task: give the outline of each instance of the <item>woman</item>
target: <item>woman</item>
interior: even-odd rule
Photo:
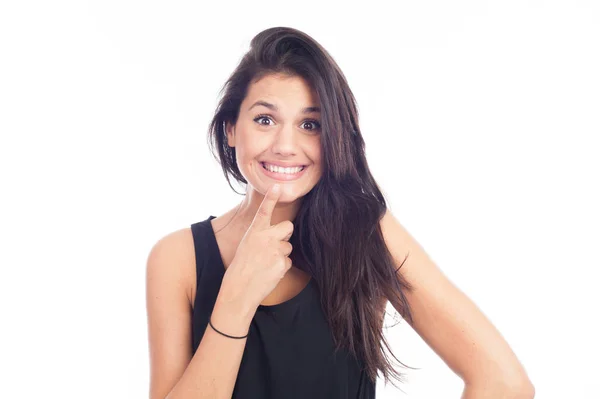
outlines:
[[[217,218],[213,216],[161,238],[150,253],[147,266],[147,299],[151,368],[150,398],[374,398],[377,373],[381,372],[386,381],[403,379],[383,349],[390,350],[382,331],[387,300],[465,382],[464,398],[499,397],[533,398],[533,387],[515,355],[497,331],[471,301],[448,281],[419,245],[387,209],[386,202],[368,167],[354,97],[341,71],[329,54],[309,36],[292,28],[270,28],[253,37],[250,49],[223,87],[224,91],[209,129],[210,145],[231,187],[230,176],[247,187],[242,203]]]

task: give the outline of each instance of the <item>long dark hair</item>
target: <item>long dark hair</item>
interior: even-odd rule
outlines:
[[[315,280],[321,295],[321,306],[331,329],[337,350],[343,347],[363,363],[369,377],[375,383],[379,369],[388,383],[391,375],[403,383],[404,376],[396,371],[384,350],[384,346],[392,353],[383,333],[383,324],[387,300],[391,302],[404,319],[412,323],[412,316],[404,292],[413,288],[397,272],[394,261],[386,246],[379,224],[387,208],[385,198],[370,172],[365,155],[365,145],[358,122],[358,113],[355,98],[342,72],[328,52],[310,36],[296,29],[285,27],[273,27],[258,33],[251,41],[250,48],[221,89],[221,97],[209,128],[208,141],[213,155],[220,164],[231,188],[230,176],[242,184],[248,185],[236,163],[235,147],[229,147],[226,140],[225,123],[236,124],[240,108],[250,84],[269,74],[278,73],[304,78],[317,93],[321,104],[321,144],[323,175],[313,189],[305,195],[294,221],[294,231],[290,241],[294,249],[290,257],[294,265],[310,274]]]

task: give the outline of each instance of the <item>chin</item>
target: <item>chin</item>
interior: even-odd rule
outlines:
[[[296,200],[301,197],[302,196],[300,196],[293,192],[288,192],[284,187],[280,195],[278,202],[292,202]]]
[[[304,194],[296,192],[295,190],[292,190],[285,187],[285,184],[282,184],[282,190],[279,198],[278,203],[290,203],[295,201],[303,197],[305,195]],[[262,194],[266,194],[267,190]],[[269,188],[268,186],[267,189]]]

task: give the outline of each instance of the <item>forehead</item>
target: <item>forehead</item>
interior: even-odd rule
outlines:
[[[258,100],[264,100],[275,104],[281,109],[289,108],[289,110],[311,106],[319,106],[318,94],[313,89],[306,80],[301,77],[278,74],[270,74],[265,76],[258,81],[250,84],[247,95],[243,102],[246,107]]]

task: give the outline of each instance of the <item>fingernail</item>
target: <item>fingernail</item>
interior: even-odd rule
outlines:
[[[279,194],[280,186],[279,184],[274,184],[273,188],[272,189],[273,193],[277,194],[278,192]]]

